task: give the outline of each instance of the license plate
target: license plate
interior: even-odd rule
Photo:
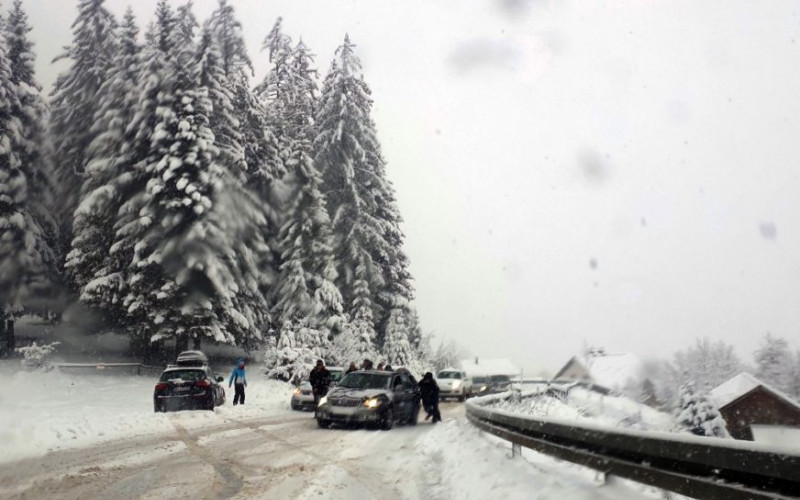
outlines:
[[[176,391],[179,392],[185,392],[189,391],[190,388],[187,386],[184,386],[180,387],[176,387]]]

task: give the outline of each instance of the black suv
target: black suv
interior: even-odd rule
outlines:
[[[224,378],[215,376],[209,367],[206,356],[198,351],[187,351],[178,356],[178,364],[169,366],[161,375],[159,380],[154,389],[154,412],[161,412],[185,409],[204,409],[213,411],[215,407],[225,404],[225,392],[221,383]]]
[[[406,370],[389,372],[368,370],[370,371],[354,371],[344,376],[335,387],[325,397],[321,398],[315,414],[319,427],[327,428],[332,424],[374,424],[385,430],[391,429],[396,421],[416,426],[420,405],[420,399],[416,379]]]

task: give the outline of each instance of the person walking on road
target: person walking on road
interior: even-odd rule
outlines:
[[[439,388],[431,372],[427,372],[423,377],[418,384],[422,401],[423,407],[427,415],[426,414],[425,420],[433,418],[432,422],[435,423],[441,421],[441,416],[438,408],[439,398]]]
[[[244,406],[245,400],[245,388],[247,385],[245,374],[245,361],[242,357],[237,360],[237,365],[232,372],[229,381],[229,389],[233,384],[235,388],[235,393],[233,403],[234,406],[240,403]]]
[[[326,395],[331,383],[331,374],[324,365],[323,360],[319,359],[316,363],[316,365],[311,372],[309,378],[316,407],[320,399]]]

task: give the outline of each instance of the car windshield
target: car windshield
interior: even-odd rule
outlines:
[[[181,379],[185,381],[193,381],[200,380],[205,378],[205,372],[201,370],[190,370],[172,370],[162,373],[160,380],[161,382],[178,379]]]
[[[477,384],[481,384],[486,383],[487,380],[486,377],[473,377],[472,379],[473,383]]]
[[[501,383],[510,381],[509,377],[505,375],[493,375],[495,376],[491,376],[491,382],[496,383],[500,382]]]
[[[359,389],[382,389],[388,387],[388,382],[390,378],[390,374],[365,373],[361,372],[353,372],[344,376],[338,385],[339,387]]]
[[[331,380],[332,382],[336,382],[337,383],[341,380],[343,375],[343,371],[341,370],[330,370]]]
[[[462,379],[461,374],[460,372],[452,371],[443,371],[443,372],[438,373],[437,378],[442,379]]]

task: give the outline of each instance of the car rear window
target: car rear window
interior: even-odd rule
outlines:
[[[172,370],[162,373],[160,381],[164,382],[169,380],[180,379],[187,381],[195,381],[203,379],[206,375],[203,370],[193,370],[187,369],[185,370]]]
[[[456,371],[443,371],[445,372],[440,372],[437,376],[437,378],[442,379],[461,379],[461,373]]]

